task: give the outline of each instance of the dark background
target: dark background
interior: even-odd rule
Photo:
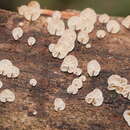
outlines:
[[[72,9],[81,10],[87,7],[90,7],[96,10],[97,13],[108,13],[109,15],[118,16],[126,16],[130,14],[130,0],[38,0],[42,8],[53,9],[63,10],[66,9]],[[24,4],[28,3],[31,0],[0,0],[0,8],[5,9],[16,11],[17,7]]]

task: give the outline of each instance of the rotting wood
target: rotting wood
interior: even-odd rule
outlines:
[[[76,76],[72,74],[64,73],[60,71],[60,66],[63,60],[54,59],[51,54],[48,50],[48,45],[57,41],[58,37],[54,36],[50,36],[46,29],[45,17],[41,16],[36,22],[28,22],[22,17],[13,12],[6,11],[4,10],[0,10],[0,59],[6,58],[11,60],[13,64],[19,67],[21,71],[20,76],[15,79],[9,79],[5,77],[0,76],[1,81],[3,82],[3,86],[0,90],[1,91],[6,88],[10,89],[16,94],[16,98],[15,102],[11,103],[0,103],[0,129],[5,130],[48,130],[123,130],[121,129],[129,130],[127,124],[123,118],[123,113],[125,109],[130,109],[130,101],[115,93],[107,90],[107,78],[112,74],[118,74],[126,78],[130,81],[130,31],[121,26],[121,31],[116,34],[108,34],[107,32],[105,39],[99,40],[96,36],[96,30],[99,29],[106,29],[104,24],[96,23],[96,28],[90,35],[90,41],[92,44],[91,48],[87,49],[82,45],[77,42],[74,51],[70,53],[75,55],[79,61],[79,67],[83,69],[84,74],[87,76],[87,80],[83,84],[83,88],[79,91],[77,95],[71,95],[67,94],[66,90]],[[85,103],[85,96],[96,87],[102,90],[104,97],[104,101],[103,105],[99,107],[95,107]],[[98,77],[89,77],[87,73],[87,64],[91,59],[96,59],[100,64],[102,68],[101,72]],[[22,38],[17,41],[14,40],[11,34],[12,29],[18,26],[19,22],[24,22],[23,31],[24,29],[24,34]],[[53,103],[55,98],[61,98],[66,102],[66,107],[64,111],[55,112]],[[34,36],[37,41],[33,47],[29,47],[27,43],[28,36]],[[30,78],[35,78],[38,82],[36,87],[32,87],[29,83]],[[123,18],[114,18],[120,22]],[[37,111],[37,115],[33,115],[33,111]]]

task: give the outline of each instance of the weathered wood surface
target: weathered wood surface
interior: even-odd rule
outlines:
[[[39,21],[28,23],[23,17],[19,16],[15,13],[10,12],[2,10],[0,10],[0,60],[6,58],[10,59],[14,64],[20,68],[21,72],[20,76],[16,79],[9,79],[5,77],[1,76],[0,77],[4,85],[0,90],[7,88],[11,89],[16,95],[16,100],[12,103],[0,103],[0,130],[129,130],[130,128],[124,120],[122,115],[125,109],[130,109],[130,101],[115,93],[107,90],[107,78],[112,74],[119,74],[125,77],[130,81],[130,32],[123,27],[119,34],[109,34],[102,40],[98,40],[95,36],[95,31],[91,34],[92,48],[87,49],[82,45],[77,42],[74,51],[70,54],[74,54],[78,58],[80,66],[83,70],[84,74],[87,76],[87,80],[84,84],[83,88],[79,91],[77,95],[70,95],[66,93],[66,89],[71,82],[74,76],[69,74],[60,72],[59,68],[61,64],[62,60],[54,59],[51,55],[48,50],[48,45],[52,42],[56,42],[58,37],[49,35],[46,29],[44,16],[40,17]],[[100,107],[95,107],[91,105],[86,104],[84,98],[86,95],[88,93],[96,87],[100,88],[103,92],[105,99],[103,105]],[[102,67],[102,70],[99,76],[94,78],[90,78],[87,74],[86,70],[87,62],[93,59],[97,59],[100,63]],[[15,27],[17,27],[19,22],[23,21],[25,25],[23,27],[24,32],[24,36],[18,41],[14,41],[11,34],[11,30]],[[66,104],[66,109],[63,111],[55,112],[53,108],[53,102],[56,97],[62,97]],[[27,46],[27,40],[28,36],[34,36],[37,40],[37,44],[32,47]],[[29,84],[29,78],[36,78],[39,84],[35,87],[31,87]],[[97,22],[96,29],[105,28],[105,26],[98,23]],[[37,110],[38,114],[35,116],[32,115],[33,110]],[[122,20],[118,17],[118,21]]]

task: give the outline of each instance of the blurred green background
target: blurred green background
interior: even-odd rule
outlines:
[[[90,7],[96,10],[97,13],[108,13],[109,15],[118,16],[126,16],[130,14],[130,0],[37,0],[41,5],[42,8],[53,9],[63,10],[66,9],[72,9],[81,10],[87,7]],[[18,6],[28,3],[31,0],[0,0],[0,8],[5,9],[11,10],[15,11]]]

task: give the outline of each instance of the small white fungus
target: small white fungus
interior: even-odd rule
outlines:
[[[30,83],[31,86],[36,86],[37,84],[37,80],[35,79],[30,79],[29,83]]]
[[[91,92],[88,94],[87,95],[85,98],[85,101],[90,104],[93,104],[95,106],[101,106],[103,102],[104,98],[101,90],[97,88],[95,89]]]
[[[104,14],[100,15],[98,19],[100,23],[107,23],[110,19],[109,15],[107,14]]]
[[[17,27],[12,30],[12,35],[15,40],[17,40],[23,36],[23,31],[21,27]]]
[[[8,89],[4,89],[0,94],[0,101],[3,102],[8,102],[6,101],[10,102],[13,102],[15,99],[15,95],[12,91]]]
[[[91,60],[87,65],[87,71],[90,77],[91,76],[98,76],[101,70],[101,67],[97,60]]]
[[[127,17],[123,19],[122,24],[122,25],[128,29],[130,29],[130,15],[127,16]]]
[[[28,40],[28,44],[29,46],[33,46],[36,42],[36,39],[33,37],[29,37]]]
[[[88,49],[89,47],[90,49],[92,45],[90,44],[92,43],[87,43],[85,47]]]
[[[80,31],[78,34],[77,40],[81,43],[83,44],[87,44],[89,40],[89,36],[87,32],[85,31]]]
[[[56,98],[54,102],[54,107],[55,111],[59,111],[60,109],[60,111],[65,109],[65,105],[64,101],[60,98]]]
[[[120,24],[115,20],[112,20],[108,21],[108,22],[106,26],[108,32],[113,33],[118,33],[120,30]]]
[[[130,125],[130,110],[125,110],[123,114],[123,116],[129,127]]]
[[[104,38],[106,36],[106,32],[103,30],[99,30],[96,32],[96,36],[100,39]]]

